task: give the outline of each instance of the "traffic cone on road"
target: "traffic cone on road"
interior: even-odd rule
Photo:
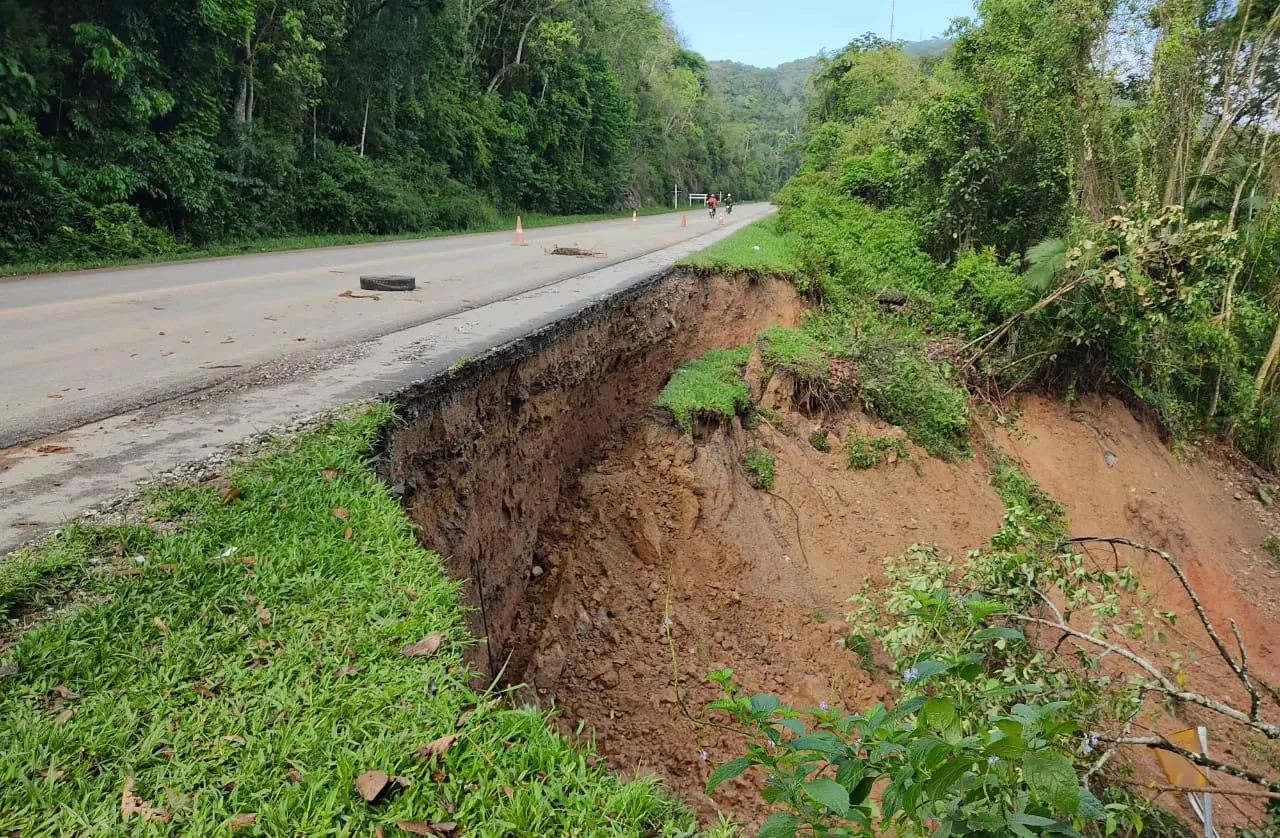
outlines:
[[[633,215],[631,221],[631,229],[638,229],[638,220],[637,211],[633,209]]]
[[[687,218],[686,213],[682,212],[681,216],[680,225],[682,228],[687,227]]]
[[[725,226],[725,216],[722,214],[718,214],[718,226]]]
[[[515,240],[514,244],[517,246],[525,246],[524,233],[520,216],[517,216],[516,223]]]

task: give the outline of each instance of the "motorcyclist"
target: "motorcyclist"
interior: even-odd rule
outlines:
[[[733,209],[734,201],[732,193],[727,193],[724,201],[725,211],[727,215],[731,214]]]
[[[709,209],[709,214],[714,217],[719,205],[719,201],[715,194],[711,194],[707,200],[707,205]]]

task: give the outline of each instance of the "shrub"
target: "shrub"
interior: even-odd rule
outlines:
[[[760,335],[761,357],[766,370],[770,371],[780,367],[789,371],[800,381],[826,380],[829,373],[829,361],[827,351],[815,337],[803,329],[780,326],[767,327]]]
[[[871,469],[886,459],[891,451],[898,460],[906,460],[911,457],[902,438],[890,435],[869,438],[855,426],[851,426],[842,449],[848,454],[848,467],[861,470]]]
[[[861,393],[865,406],[876,415],[902,428],[912,440],[932,455],[947,460],[955,460],[969,453],[967,392],[949,381],[941,364],[927,359],[921,347],[890,334],[865,338],[858,347]]]
[[[823,431],[817,431],[810,435],[809,440],[810,445],[816,450],[825,453],[830,452],[830,444],[828,432]]]

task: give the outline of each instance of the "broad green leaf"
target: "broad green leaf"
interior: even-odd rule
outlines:
[[[1023,633],[1016,629],[1005,627],[992,626],[978,631],[972,635],[972,640],[981,641],[1001,639],[1019,640],[1024,638]]]
[[[1047,750],[1029,752],[1024,756],[1022,765],[1024,778],[1033,794],[1055,810],[1073,814],[1078,811],[1080,804],[1079,786],[1075,771],[1070,759],[1059,753]]]
[[[913,667],[915,678],[912,680],[921,682],[931,677],[948,671],[952,668],[952,664],[934,660],[927,660],[917,664]]]
[[[820,777],[813,780],[803,783],[802,787],[806,794],[815,801],[842,816],[848,812],[850,799],[848,790],[830,778]]]
[[[737,777],[753,764],[749,758],[739,757],[717,766],[712,772],[707,783],[707,793],[711,793],[717,786],[727,780]]]
[[[1026,741],[1019,735],[1005,735],[988,743],[985,749],[986,755],[1012,760],[1019,758],[1026,751]]]
[[[1009,814],[1009,822],[1020,824],[1027,826],[1050,826],[1058,822],[1053,819],[1021,812],[1017,812]]]
[[[763,823],[760,830],[757,834],[759,838],[793,838],[801,823],[801,818],[788,813],[774,813]]]
[[[876,777],[871,776],[864,776],[852,790],[850,790],[849,799],[851,806],[857,806],[863,803],[867,798],[874,785]]]
[[[944,730],[952,726],[957,720],[957,712],[954,704],[950,699],[939,697],[933,697],[926,700],[923,706],[921,714],[926,724],[937,730]]]
[[[751,696],[750,705],[752,711],[757,712],[772,712],[778,709],[780,705],[780,700],[777,695],[764,693]]]

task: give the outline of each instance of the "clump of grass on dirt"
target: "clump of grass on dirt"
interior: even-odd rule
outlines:
[[[810,445],[816,450],[823,453],[828,453],[830,450],[830,442],[828,433],[824,431],[817,431],[810,435],[809,440]]]
[[[905,443],[901,438],[889,435],[870,438],[856,427],[850,427],[842,447],[848,456],[848,468],[863,470],[871,469],[887,459],[891,453],[899,460],[909,460],[910,455]]]
[[[773,487],[776,469],[776,456],[767,449],[758,446],[749,448],[745,453],[742,461],[754,487],[770,491]]]
[[[742,375],[742,368],[746,363],[750,353],[750,346],[743,346],[731,350],[713,349],[696,359],[677,368],[655,402],[659,406],[670,410],[679,428],[685,433],[691,433],[694,419],[700,416],[710,416],[726,419],[744,412],[752,402]]]
[[[912,440],[933,456],[953,462],[969,454],[968,394],[965,390],[949,381],[938,364],[927,358],[921,346],[888,332],[866,337],[858,346],[860,393],[866,407],[881,418],[902,428]]]
[[[369,471],[366,452],[390,408],[375,405],[301,436],[269,456],[231,468],[226,496],[209,484],[170,490],[163,507],[187,516],[173,535],[144,535],[147,529],[68,528],[59,538],[0,562],[6,605],[28,601],[46,573],[79,575],[80,585],[72,604],[0,643],[0,775],[0,833],[30,836],[100,833],[222,835],[236,822],[263,834],[396,834],[396,821],[455,823],[466,835],[692,835],[694,819],[650,778],[624,783],[551,730],[542,714],[472,690],[460,650],[468,642],[456,589],[437,555],[421,548],[398,504]],[[369,770],[404,778],[370,804],[356,790],[355,779]],[[416,753],[433,743],[437,756]]]
[[[705,269],[726,272],[747,271],[792,280],[800,276],[802,267],[795,249],[795,238],[780,231],[775,217],[767,217],[749,225],[704,249],[685,258],[679,264]]]
[[[830,361],[826,350],[820,341],[803,329],[783,326],[771,326],[761,332],[758,339],[761,350],[761,359],[767,372],[780,367],[786,369],[802,381],[822,381],[827,379],[830,371]]]

